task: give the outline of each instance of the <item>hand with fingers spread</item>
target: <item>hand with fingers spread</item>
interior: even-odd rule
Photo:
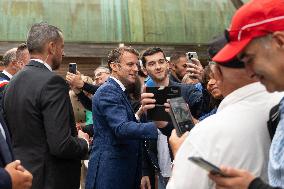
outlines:
[[[220,166],[221,171],[228,177],[224,177],[212,174],[209,174],[209,178],[213,180],[216,184],[216,189],[248,189],[249,185],[255,178],[251,173],[245,170],[231,168],[229,167]]]
[[[187,70],[187,74],[185,75],[183,81],[186,77],[190,77],[193,78],[198,79],[199,82],[201,82],[203,73],[204,71],[203,67],[198,59],[193,58],[189,60],[191,60],[192,61],[187,63],[188,67]]]

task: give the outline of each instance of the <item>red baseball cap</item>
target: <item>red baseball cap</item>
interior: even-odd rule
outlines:
[[[253,39],[259,37],[264,36],[275,31],[284,31],[284,0],[252,0],[238,9],[232,19],[231,25],[229,29],[225,31],[225,35],[228,41],[227,45],[223,48],[213,57],[213,61],[217,62],[221,64],[225,64],[229,61],[236,57]]]

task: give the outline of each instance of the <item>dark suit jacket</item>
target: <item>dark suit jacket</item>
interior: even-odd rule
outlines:
[[[140,187],[141,171],[141,140],[147,138],[157,138],[157,130],[153,122],[147,123],[138,123],[135,117],[134,112],[127,97],[118,84],[110,77],[107,82],[98,89],[93,98],[94,139],[92,152],[91,152],[86,181],[86,189],[135,189]]]
[[[0,122],[4,130],[6,137],[6,141],[5,139],[1,133],[0,134],[0,179],[0,188],[3,189],[11,189],[12,187],[11,179],[8,173],[4,168],[5,166],[14,160],[11,144],[10,137],[9,133],[3,118],[1,113],[0,115]]]
[[[6,86],[10,80],[10,78],[2,72],[0,72],[0,111],[2,111],[2,105],[3,93]]]
[[[50,71],[41,63],[32,60],[27,66],[12,78],[4,93],[4,113],[6,117],[7,124],[12,134],[12,143],[13,149],[16,159],[20,159],[24,167],[33,174],[32,189],[63,189],[61,188],[75,189],[79,188],[81,160],[86,156],[88,149],[86,141],[82,139],[77,138],[77,132],[75,126],[74,115],[68,92],[68,86],[63,78]]]
[[[94,85],[86,83],[84,83],[82,90],[77,96],[78,96],[78,99],[84,107],[86,109],[90,111],[92,111],[92,100],[86,95],[85,94],[83,91],[85,91],[93,95],[94,95],[97,90],[99,87],[98,85]]]

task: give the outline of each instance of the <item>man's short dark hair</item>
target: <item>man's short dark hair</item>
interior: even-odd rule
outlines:
[[[27,46],[30,53],[43,53],[44,47],[46,43],[52,42],[56,42],[60,39],[62,39],[62,31],[58,28],[47,23],[43,22],[39,23],[37,23],[32,26],[28,33],[27,42]]]
[[[119,47],[115,49],[114,49],[109,53],[107,61],[108,62],[108,66],[111,72],[112,70],[110,66],[111,63],[119,63],[120,61],[120,59],[124,52],[128,52],[133,54],[137,56],[137,57],[139,56],[139,52],[137,50],[130,46],[122,46],[124,47]]]
[[[21,43],[17,48],[16,55],[16,59],[19,60],[25,50],[27,50],[27,46],[26,43]]]
[[[148,56],[161,52],[163,54],[165,61],[166,59],[166,57],[162,49],[158,47],[153,47],[146,49],[142,54],[140,59],[141,59],[143,66],[146,67],[146,58],[144,57]]]
[[[171,55],[170,60],[170,62],[176,63],[181,57],[186,57],[186,53],[179,52],[175,52]]]

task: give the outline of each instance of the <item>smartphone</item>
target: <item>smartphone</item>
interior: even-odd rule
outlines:
[[[220,175],[221,176],[226,177],[226,175],[222,172],[220,168],[219,168],[213,164],[205,160],[201,157],[190,157],[187,159],[199,166],[212,174]]]
[[[171,119],[169,115],[165,110],[164,102],[165,104],[167,101],[167,99],[169,99],[181,96],[181,91],[180,87],[176,86],[170,86],[164,87],[166,86],[161,86],[159,87],[146,87],[146,92],[149,93],[153,93],[154,95],[154,97],[153,97],[156,101],[155,106],[154,108],[147,111],[147,119],[155,121],[170,121]]]
[[[187,59],[190,60],[193,58],[198,59],[198,57],[197,52],[187,52],[186,55]]]
[[[69,72],[75,74],[76,74],[77,70],[77,64],[75,63],[69,63]]]
[[[194,126],[194,122],[193,122],[190,110],[188,106],[188,105],[183,98],[184,97],[176,97],[178,98],[173,98],[169,100],[170,106],[170,116],[173,124],[176,130],[177,136],[182,136],[186,131],[190,131]]]

